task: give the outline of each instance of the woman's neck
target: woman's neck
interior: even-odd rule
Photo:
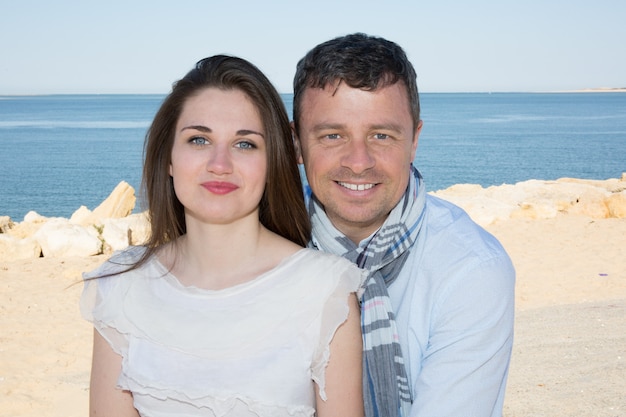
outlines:
[[[269,231],[257,221],[253,222],[246,220],[226,225],[210,225],[191,222],[187,224],[187,234],[179,238],[165,253],[164,262],[183,285],[215,290],[226,288],[246,282],[273,268],[284,258],[298,249],[296,245]]]

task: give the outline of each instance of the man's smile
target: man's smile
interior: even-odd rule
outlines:
[[[371,183],[367,184],[356,184],[338,181],[337,180],[337,184],[350,190],[355,191],[363,191],[368,190],[374,187],[376,184]]]

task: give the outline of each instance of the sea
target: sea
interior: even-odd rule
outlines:
[[[619,178],[626,170],[626,93],[421,93],[423,127],[414,164],[422,172],[428,192],[443,189],[459,183],[479,184],[484,187],[515,183],[531,179],[552,180],[564,177],[595,179]],[[0,214],[19,222],[31,210],[48,217],[69,217],[82,205],[92,210],[106,198],[120,181],[126,181],[136,189],[138,197],[141,178],[143,144],[146,131],[165,95],[47,95],[43,96],[0,96]],[[290,113],[292,105],[292,94],[283,94],[283,99]],[[139,197],[136,212],[143,208]]]

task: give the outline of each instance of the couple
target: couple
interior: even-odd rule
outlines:
[[[412,164],[422,126],[415,72],[400,46],[381,38],[353,33],[315,46],[298,64],[294,81],[294,104],[292,125],[276,90],[256,67],[237,57],[215,56],[203,60],[175,85],[157,113],[146,138],[143,184],[153,233],[146,245],[123,251],[86,276],[81,310],[95,324],[89,415],[118,416],[496,416],[501,415],[512,342],[514,270],[508,257],[496,239],[472,222],[460,208],[426,194],[422,178]],[[304,197],[296,160],[303,163],[308,181]]]

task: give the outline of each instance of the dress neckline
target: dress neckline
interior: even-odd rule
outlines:
[[[248,281],[228,287],[216,290],[206,289],[191,285],[187,286],[181,283],[179,279],[167,268],[161,262],[155,254],[153,257],[154,265],[160,271],[159,277],[164,279],[175,290],[191,294],[205,296],[218,296],[235,295],[241,292],[247,291],[275,277],[281,277],[280,270],[287,267],[298,260],[309,249],[305,248],[301,248],[281,260],[277,265]]]

